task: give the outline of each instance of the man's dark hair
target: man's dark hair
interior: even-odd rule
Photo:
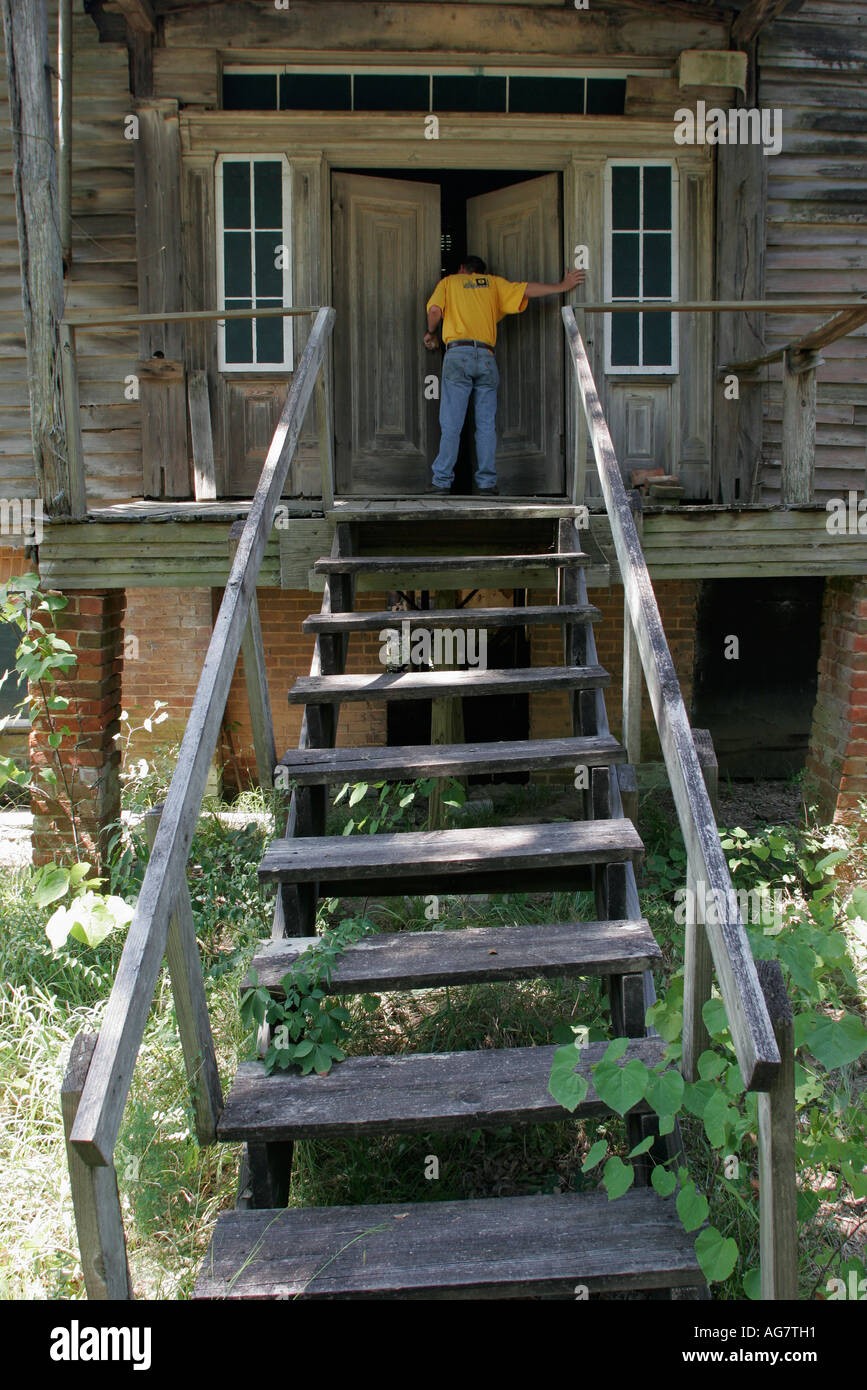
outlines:
[[[463,258],[462,265],[467,271],[478,274],[484,274],[487,270],[487,266],[485,261],[480,257],[473,255],[468,255]]]

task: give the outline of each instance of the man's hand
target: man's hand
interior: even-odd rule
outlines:
[[[578,285],[584,283],[586,276],[586,271],[573,269],[566,273],[559,287],[561,293],[566,293],[573,289]]]
[[[426,348],[430,351],[435,351],[439,346],[439,340],[436,332],[429,331],[425,333],[423,341]]]

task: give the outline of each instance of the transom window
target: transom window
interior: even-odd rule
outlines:
[[[669,303],[677,298],[676,213],[677,174],[670,163],[610,161],[606,169],[606,246],[605,291],[606,299]],[[677,345],[671,312],[618,312],[606,317],[606,370],[610,372],[671,372],[677,370]]]
[[[288,161],[282,156],[251,156],[221,156],[217,163],[218,271],[219,308],[230,309],[277,308],[292,304]],[[273,371],[292,370],[292,319],[277,317],[221,320],[218,326],[219,369],[223,370]]]
[[[245,68],[232,66],[224,70],[222,80],[223,110],[307,110],[512,113],[529,114],[616,115],[625,113],[626,73],[563,74],[529,70],[516,73],[493,70],[478,72],[411,70],[371,71],[368,67],[345,71],[304,67]]]

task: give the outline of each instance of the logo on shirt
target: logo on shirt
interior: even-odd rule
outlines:
[[[489,279],[483,276],[477,276],[463,282],[463,289],[489,288]]]

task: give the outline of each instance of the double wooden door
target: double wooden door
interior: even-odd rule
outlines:
[[[335,172],[333,176],[333,284],[337,318],[334,337],[335,450],[337,491],[345,495],[413,495],[426,491],[439,440],[437,405],[429,379],[439,371],[440,359],[424,350],[425,304],[440,275],[440,184]],[[562,495],[564,487],[562,341],[558,299],[531,301],[524,313],[504,320],[499,327],[497,353],[500,375],[497,469],[504,494]],[[468,250],[484,257],[492,271],[512,280],[558,281],[562,273],[558,178],[552,174],[467,200]]]

